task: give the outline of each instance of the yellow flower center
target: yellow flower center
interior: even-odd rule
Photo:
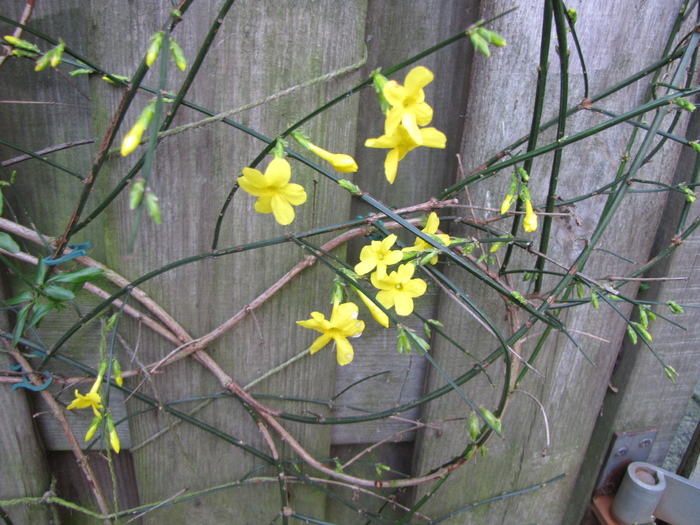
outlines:
[[[381,260],[385,257],[381,254],[379,254],[378,257],[379,260]]]
[[[397,284],[395,285],[396,289],[402,289],[402,285],[401,284]]]

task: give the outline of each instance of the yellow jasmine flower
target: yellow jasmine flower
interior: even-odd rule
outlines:
[[[526,232],[533,232],[537,230],[538,224],[538,218],[534,211],[530,200],[529,199],[525,201],[526,212],[525,217],[523,223],[523,227]]]
[[[291,176],[291,168],[288,161],[282,158],[275,158],[268,166],[264,175],[260,171],[250,168],[243,168],[243,176],[238,178],[238,183],[243,190],[252,195],[258,197],[254,207],[259,213],[273,213],[276,220],[279,224],[286,225],[290,224],[295,218],[295,213],[292,205],[300,205],[306,202],[307,195],[303,187],[298,184],[289,183]]]
[[[392,135],[387,134],[380,137],[367,139],[365,143],[365,147],[380,148],[391,148],[386,157],[385,162],[385,176],[392,185],[397,174],[398,164],[406,155],[410,151],[420,146],[444,149],[446,144],[446,136],[434,127],[417,129],[417,132],[420,137],[420,142],[417,142],[403,125],[398,125]]]
[[[354,269],[357,275],[362,276],[377,268],[382,267],[386,270],[386,266],[392,265],[400,262],[403,258],[403,253],[399,250],[391,250],[397,239],[397,235],[393,234],[380,241],[372,241],[370,245],[364,246],[360,254],[360,263],[357,264]]]
[[[358,171],[358,166],[355,160],[350,156],[346,154],[337,154],[329,152],[313,144],[309,143],[308,149],[312,152],[328,162],[338,171],[342,173],[349,173]]]
[[[435,212],[431,212],[429,216],[425,227],[421,231],[432,236],[436,237],[439,242],[446,246],[449,246],[451,242],[450,236],[446,234],[437,234],[439,226],[439,218]],[[433,247],[421,238],[416,237],[414,244],[414,246],[403,248],[402,252],[419,252],[419,253],[433,249]],[[430,261],[431,264],[436,264],[438,259],[437,253]]]
[[[330,320],[326,320],[324,315],[319,312],[311,312],[311,319],[297,322],[300,326],[316,330],[322,334],[309,348],[312,355],[325,346],[332,340],[336,342],[337,358],[338,364],[342,366],[352,362],[355,353],[347,337],[359,337],[364,329],[365,323],[357,319],[358,311],[357,305],[351,302],[341,304],[335,300]]]
[[[99,411],[104,408],[101,404],[101,396],[95,391],[91,391],[85,395],[81,395],[76,388],[75,393],[76,397],[67,408],[69,410],[76,408],[81,409],[91,407],[97,419],[102,417]],[[100,386],[97,382],[96,385]]]
[[[408,263],[399,266],[398,270],[394,271],[387,275],[384,267],[371,275],[371,281],[373,285],[381,291],[377,295],[377,299],[385,308],[396,307],[396,313],[402,316],[406,316],[413,312],[414,306],[413,298],[419,297],[425,293],[427,289],[427,284],[421,279],[412,279],[415,269],[413,264]]]
[[[425,94],[423,88],[433,80],[434,76],[427,68],[420,66],[413,69],[407,74],[403,87],[394,81],[390,81],[385,84],[383,91],[384,96],[392,107],[387,114],[385,124],[385,135],[392,136],[395,132],[399,124],[403,124],[408,133],[418,145],[422,145],[422,139],[417,126],[425,126],[432,120],[433,110],[425,101]]]

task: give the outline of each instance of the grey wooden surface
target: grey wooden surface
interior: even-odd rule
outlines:
[[[521,387],[546,407],[552,442],[544,457],[545,433],[541,411],[527,395],[513,395],[503,422],[505,439],[492,438],[487,454],[460,468],[421,511],[433,518],[471,503],[539,483],[565,472],[568,477],[539,491],[487,505],[449,519],[447,524],[576,523],[585,507],[610,433],[655,425],[660,431],[653,455],[661,460],[700,372],[692,335],[655,323],[655,347],[682,375],[671,385],[650,352],[624,343],[624,322],[602,306],[600,312],[586,307],[561,315],[596,365],[592,367],[562,334],[553,336],[534,365],[544,378],[530,372]],[[393,65],[482,19],[514,6],[513,2],[430,1],[420,2],[256,2],[236,2],[187,98],[215,112],[236,108],[358,61],[367,50],[367,61],[362,70],[322,82],[233,117],[271,138],[318,106],[355,85],[375,68]],[[382,118],[370,88],[303,126],[317,145],[354,155],[361,168],[352,178],[364,191],[397,208],[426,200],[462,177],[457,154],[466,173],[529,130],[540,39],[542,2],[531,2],[492,25],[510,44],[487,59],[473,53],[467,38],[421,61],[437,78],[425,90],[436,115],[432,124],[449,136],[446,150],[416,149],[401,163],[396,183],[390,186],[382,175],[385,152],[362,147],[366,138],[382,135]],[[210,250],[215,219],[240,170],[253,160],[263,144],[227,126],[214,124],[164,140],[158,150],[151,184],[160,200],[164,221],[158,228],[144,216],[133,257],[124,257],[134,221],[124,194],[78,237],[94,244],[93,255],[131,280],[171,262]],[[381,332],[366,315],[368,330],[355,345],[355,362],[340,369],[329,347],[255,386],[252,392],[326,400],[366,376],[389,372],[346,391],[337,402],[366,409],[384,409],[442,385],[446,381],[418,356],[397,356],[393,330]],[[248,304],[302,258],[301,250],[290,243],[183,266],[149,281],[142,287],[196,338],[216,327]],[[140,503],[162,501],[185,489],[191,492],[238,480],[262,463],[191,426],[178,423],[164,411],[151,411],[128,420]],[[373,460],[420,476],[464,450],[468,407],[453,393],[418,410],[382,422],[337,426],[284,424],[309,452],[320,458],[349,458],[370,444],[411,427],[413,417],[432,426],[395,436],[404,442],[379,448],[358,471],[373,478]],[[331,272],[319,266],[306,271],[231,332],[216,340],[206,351],[240,384],[248,383],[307,348],[315,336],[294,324],[315,310],[330,314]],[[10,62],[3,68],[2,99],[17,98],[17,88],[30,100],[62,99],[82,107],[1,105],[2,121],[36,123],[0,131],[0,136],[34,150],[62,141],[103,136],[122,93],[97,78],[72,80],[89,100],[52,71],[35,75],[28,64]],[[679,2],[611,5],[597,0],[566,4],[580,12],[577,25],[594,94],[657,59]],[[120,3],[118,8],[64,2],[38,6],[32,22],[45,32],[61,37],[108,69],[124,76],[134,70],[167,12],[153,3]],[[304,183],[310,196],[290,228],[252,212],[253,198],[239,191],[225,216],[220,248],[344,221],[370,210],[297,162],[292,164],[295,181]],[[599,247],[622,253],[636,264],[598,252],[585,271],[596,278],[632,271],[669,238],[662,228],[654,241],[662,210],[678,207],[662,193],[629,196],[625,209],[603,238]],[[160,509],[144,517],[144,523],[183,522],[269,523],[280,509],[276,484],[226,490]],[[27,210],[21,220],[52,236],[62,233],[81,183],[31,162],[21,166],[20,187]],[[559,195],[564,199],[601,187],[613,177],[631,129],[617,128],[566,149]],[[216,394],[222,388],[201,365],[184,359],[144,384],[133,378],[127,383],[164,402]],[[428,317],[436,317],[478,357],[486,356],[497,342],[465,312],[433,291],[418,307]],[[551,256],[570,264],[596,223],[605,201],[602,196],[571,207],[576,216],[556,219]],[[222,398],[196,413],[204,421],[269,453],[249,415],[229,398]],[[335,523],[363,523],[367,520],[319,492],[292,487],[290,505],[296,511]],[[196,2],[174,34],[190,60],[220,7],[210,0]],[[135,322],[125,321],[119,330],[139,361],[150,364],[175,348]],[[493,291],[449,268],[445,269],[505,332],[503,302]],[[110,158],[87,207],[89,211],[129,171],[133,159]],[[680,149],[671,147],[639,175],[668,183],[688,177],[675,169]],[[510,178],[504,173],[470,190],[472,202],[498,209]],[[475,364],[437,339],[431,354],[453,378]],[[652,290],[654,300],[694,301],[694,284],[671,282]],[[63,351],[82,360],[94,354],[97,329],[94,325],[78,335]],[[636,85],[605,101],[604,108],[621,113],[641,102],[645,90]],[[669,275],[691,276],[697,252],[691,239],[668,266]],[[492,408],[498,394],[481,375],[463,388],[476,403]],[[535,204],[543,203],[551,158],[536,161],[531,184]],[[40,495],[46,488],[46,467],[37,448],[39,475],[24,471],[23,495]],[[96,146],[62,152],[56,159],[85,171]],[[567,135],[605,120],[602,115],[582,113],[569,120]],[[572,57],[570,105],[583,98],[580,66]],[[547,103],[556,108],[558,59],[552,50]],[[330,414],[317,406],[274,402],[274,408]],[[139,93],[123,130],[127,130],[151,95]],[[337,251],[354,263],[365,238]],[[201,115],[183,107],[174,125],[197,121]],[[404,504],[425,494],[429,485],[397,495]],[[47,320],[43,330],[49,344],[62,327]],[[501,364],[488,370],[497,386],[503,381]],[[167,85],[175,86],[185,75],[171,68]],[[479,236],[473,229],[453,228],[454,235]],[[284,458],[297,459],[282,442],[277,443]],[[681,321],[692,329],[696,316],[690,311]],[[155,67],[145,79],[150,86],[158,82]],[[132,399],[126,407],[135,412],[144,406]],[[524,356],[530,353],[535,337],[523,344]],[[379,508],[377,500],[363,499],[369,510]],[[634,297],[637,286],[626,285],[624,294]],[[26,417],[26,406],[6,408]],[[515,265],[530,265],[535,261],[522,256]],[[620,392],[606,396],[609,381]],[[2,488],[10,481],[3,463]],[[15,155],[2,147],[2,159]],[[254,475],[275,475],[269,468]],[[332,415],[355,413],[341,408]],[[405,71],[391,77],[403,82]],[[553,139],[547,131],[539,144]]]

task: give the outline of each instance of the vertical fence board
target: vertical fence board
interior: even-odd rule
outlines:
[[[574,523],[563,520],[588,438],[592,431],[624,332],[625,322],[611,311],[596,312],[585,308],[560,315],[597,367],[593,368],[563,334],[553,334],[534,365],[544,378],[530,372],[520,387],[543,403],[550,424],[551,444],[543,458],[546,440],[543,418],[538,406],[525,395],[512,394],[503,423],[505,439],[491,438],[486,458],[478,458],[453,475],[449,489],[439,491],[422,510],[433,517],[500,494],[532,486],[566,472],[567,478],[530,495],[502,500],[449,519],[447,523],[511,523],[516,515],[521,522]],[[543,3],[522,6],[508,18],[497,21],[493,27],[509,41],[507,50],[488,59],[477,57],[472,76],[463,155],[469,172],[499,149],[528,132],[537,70]],[[675,14],[675,6],[629,6],[630,18],[619,19],[604,4],[568,3],[580,13],[577,28],[594,94],[657,59]],[[558,194],[563,199],[592,191],[613,178],[630,129],[615,129],[565,149]],[[642,263],[648,258],[658,214],[665,199],[647,195],[629,196],[622,215],[617,217],[598,245]],[[549,256],[570,265],[594,228],[605,201],[602,197],[574,205],[575,217],[555,219]],[[464,420],[444,424],[443,432],[425,431],[419,443],[417,469],[421,472],[460,453],[464,446]],[[484,357],[499,343],[451,302],[441,301],[438,317],[455,331],[451,334],[477,356]],[[495,293],[450,272],[495,322],[505,327],[504,309]],[[510,168],[471,192],[473,200],[498,209],[510,183]],[[453,393],[424,410],[424,422],[469,415],[469,408]],[[609,275],[623,275],[638,266],[604,254],[593,257],[584,272],[599,279]],[[433,354],[454,378],[470,369],[474,363],[438,341]],[[494,409],[500,392],[492,390],[483,376],[462,388],[475,403]],[[641,171],[640,177],[670,182],[678,148],[671,148],[669,153]],[[530,186],[536,206],[543,203],[550,167],[550,158],[534,163]],[[552,42],[545,120],[554,116],[559,90],[558,59]],[[600,104],[619,114],[642,100],[645,91],[635,86]],[[569,106],[583,99],[581,68],[572,55],[569,70],[570,91]],[[580,114],[567,121],[567,136],[604,120],[599,115]],[[643,45],[623,47],[620,40],[643,29],[648,36]],[[483,19],[510,7],[510,2],[495,2],[482,11]],[[504,383],[503,369],[497,365],[488,369],[499,390]],[[446,383],[438,373],[431,371],[428,384],[431,389]],[[527,357],[534,347],[535,336],[521,347]],[[634,297],[636,285],[626,285],[622,293]],[[552,131],[539,138],[541,146],[552,140]],[[535,259],[522,259],[520,263],[530,268]],[[422,487],[417,490],[417,498],[427,491]],[[531,333],[542,333],[536,326]],[[527,288],[514,283],[516,289]]]

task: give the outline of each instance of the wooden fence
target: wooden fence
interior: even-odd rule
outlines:
[[[159,199],[163,221],[157,226],[145,215],[137,228],[126,189],[92,220],[91,214],[134,168],[134,157],[109,156],[79,219],[90,218],[70,243],[91,242],[90,257],[132,281],[175,262],[194,258],[138,285],[159,307],[172,338],[154,332],[143,319],[122,316],[116,350],[130,376],[124,384],[156,401],[156,409],[125,392],[127,420],[118,426],[124,450],[113,458],[120,509],[164,501],[138,519],[143,523],[271,523],[282,510],[276,470],[243,446],[274,455],[264,432],[272,432],[279,457],[298,466],[298,477],[330,479],[302,458],[284,433],[254,419],[231,395],[231,379],[273,410],[318,420],[392,409],[447,385],[445,377],[420,354],[396,354],[396,332],[367,324],[365,335],[354,341],[355,361],[341,369],[328,348],[258,382],[254,381],[307,349],[314,336],[294,323],[316,310],[328,314],[333,275],[322,263],[303,270],[266,302],[255,302],[307,254],[290,241],[242,252],[225,249],[345,222],[375,210],[300,162],[293,162],[294,180],[304,185],[310,197],[289,227],[253,211],[253,198],[238,190],[225,213],[214,252],[215,224],[238,175],[264,148],[263,142],[219,120],[163,138],[154,160],[150,184]],[[509,400],[502,421],[504,438],[490,437],[487,455],[475,457],[447,477],[409,488],[376,490],[388,503],[351,484],[342,488],[323,481],[285,484],[288,515],[313,517],[317,523],[388,523],[399,519],[428,493],[431,497],[407,522],[419,524],[445,515],[445,524],[580,523],[613,432],[658,429],[650,460],[661,462],[700,374],[696,308],[676,319],[687,331],[658,319],[653,326],[653,350],[681,374],[672,384],[650,350],[625,338],[631,303],[621,303],[619,316],[611,306],[564,308],[558,318],[581,345],[579,350],[563,332],[551,334]],[[272,138],[320,106],[356,86],[378,68],[388,69],[483,20],[516,7],[514,1],[239,1],[223,14],[221,1],[201,0],[190,5],[172,33],[191,62],[218,19],[222,21],[185,100]],[[482,167],[486,161],[530,132],[547,1],[527,2],[487,26],[509,42],[486,59],[465,37],[418,61],[436,76],[425,92],[434,110],[433,125],[448,136],[446,149],[416,149],[401,163],[396,183],[389,186],[382,171],[386,150],[364,148],[365,139],[384,134],[375,91],[366,88],[303,124],[304,131],[327,150],[353,154],[361,169],[350,177],[365,193],[395,209],[426,202]],[[3,181],[16,169],[3,224],[29,253],[48,255],[11,225],[14,220],[50,238],[63,235],[85,183],[35,159],[14,163],[19,147],[31,152],[88,139],[94,141],[45,156],[86,177],[126,91],[102,80],[99,74],[70,77],[68,64],[36,73],[28,60],[6,59],[0,85],[0,154]],[[661,59],[682,2],[587,1],[567,2],[579,14],[575,29],[586,64],[585,75],[570,37],[567,108],[586,103],[609,112],[579,111],[568,117],[565,138],[556,135],[556,125],[539,135],[539,146],[557,142],[640,106],[649,99],[649,76],[601,100],[594,97]],[[455,391],[391,417],[342,426],[276,419],[304,449],[330,469],[383,440],[348,473],[381,481],[392,479],[378,464],[415,477],[425,476],[465,451],[469,406]],[[0,462],[0,501],[56,494],[100,513],[63,431],[57,432],[50,397],[66,407],[76,386],[60,380],[84,375],[69,363],[51,360],[51,396],[10,389],[19,380],[8,371],[14,360],[0,353]],[[697,236],[677,237],[686,194],[661,191],[630,193],[584,268],[574,268],[599,283],[619,283],[669,246],[682,246],[643,276],[682,278],[656,281],[638,295],[638,280],[619,288],[630,300],[695,305],[700,278],[694,270],[700,248]],[[143,58],[151,37],[171,16],[167,4],[153,2],[37,2],[27,27],[57,39],[112,74],[132,76]],[[616,177],[623,154],[633,157],[647,133],[642,128],[628,151],[633,125],[622,124],[564,147],[557,198],[562,202],[606,186]],[[447,334],[470,352],[466,357],[446,338],[432,337],[430,355],[452,379],[464,376],[498,347],[498,340],[448,294],[433,284],[416,309],[424,318],[440,319]],[[594,233],[607,202],[605,193],[559,207],[552,223],[549,271],[568,271]],[[468,223],[495,216],[510,183],[509,168],[459,194],[459,204],[439,213],[466,219],[449,227],[451,236],[470,238],[490,237]],[[438,266],[508,336],[529,319],[486,284],[457,266]],[[697,153],[670,140],[634,178],[672,186],[693,181]],[[103,300],[82,293],[76,307],[46,318],[32,341],[45,349]],[[460,388],[475,403],[495,409],[507,378],[503,358]],[[59,347],[57,354],[96,368],[101,325],[94,320]],[[25,504],[5,508],[14,523],[49,523],[58,507],[64,523],[94,523],[100,520],[63,507]],[[192,355],[144,375],[140,371],[238,316],[241,321]],[[560,93],[559,47],[552,37],[543,122],[557,117]],[[545,205],[554,153],[537,157],[529,173],[534,204]],[[90,452],[89,461],[113,511],[110,471],[104,453]],[[116,138],[115,148],[153,94],[139,91]],[[700,134],[700,122],[683,114],[672,135],[694,141]],[[515,350],[529,359],[545,326],[539,322]],[[180,107],[170,128],[198,122],[205,115],[191,107]],[[354,264],[367,238],[360,237],[333,252]],[[554,480],[558,481],[516,497],[505,497],[457,514],[468,505]],[[80,442],[92,418],[64,410]],[[14,296],[22,283],[9,269],[3,281],[5,299]],[[169,68],[165,89],[176,92],[188,73]],[[20,21],[24,3],[6,1],[1,16]],[[559,279],[545,278],[540,296],[527,296],[538,307]],[[532,267],[535,257],[522,250],[514,258],[514,267]],[[158,66],[153,66],[143,84],[158,85]],[[150,318],[155,312],[137,305],[136,291],[128,303]],[[671,83],[675,62],[662,71],[661,82]],[[505,280],[512,289],[525,289],[516,274]],[[44,40],[25,31],[23,37],[49,49]],[[412,318],[406,324],[421,333],[424,322]],[[656,189],[660,185],[634,182],[634,189]],[[187,412],[203,424],[197,426],[181,420]],[[679,36],[693,29],[693,20],[685,20]],[[312,241],[319,245],[333,238],[329,232]],[[519,232],[538,246],[540,235]],[[16,29],[0,19],[3,35]],[[113,411],[125,402],[110,396]],[[11,313],[4,322],[10,332],[14,321]],[[122,285],[103,284],[110,294]],[[390,76],[402,82],[406,69]],[[523,154],[526,145],[505,153]],[[253,484],[247,478],[274,478]],[[526,368],[514,359],[517,374]]]

